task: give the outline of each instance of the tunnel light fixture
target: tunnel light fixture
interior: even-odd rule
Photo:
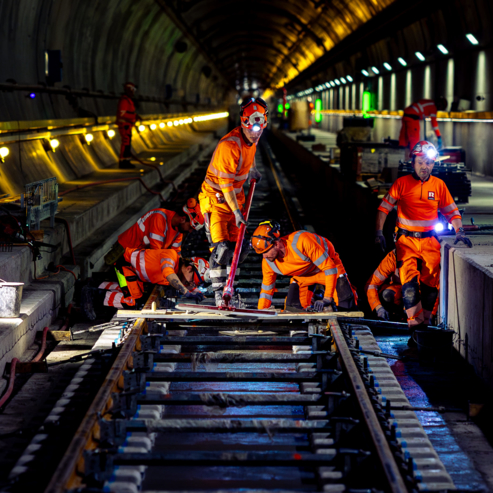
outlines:
[[[446,55],[449,53],[449,52],[444,45],[440,44],[438,44],[437,47],[441,52],[442,53]]]
[[[406,65],[407,67],[407,62],[401,57],[399,57],[398,60],[401,65],[405,67]]]
[[[149,160],[152,161],[156,161],[156,157],[150,157]]]
[[[142,125],[139,125],[138,129],[140,132],[144,132],[146,129],[146,127],[145,126],[141,124]]]
[[[362,72],[362,74],[367,77],[370,75],[368,71],[364,69],[360,71]]]
[[[326,88],[330,88],[331,86],[330,82],[326,82],[325,84]]]
[[[172,127],[173,126],[173,122],[172,121],[168,121],[167,124],[168,127]]]
[[[334,79],[336,80],[334,81],[336,85],[339,85],[337,86],[341,85],[341,83],[338,79]]]
[[[331,81],[330,84],[332,87],[335,87],[336,85],[334,81]]]
[[[50,145],[53,152],[55,152],[56,148],[60,147],[59,146],[59,141],[56,139],[51,139],[50,141]]]
[[[178,120],[174,120],[176,121],[173,121],[173,125],[176,126],[180,125],[179,124]]]
[[[466,38],[468,39],[470,43],[474,45],[478,45],[479,43],[475,36],[474,35],[469,33],[470,34],[466,34]]]
[[[160,122],[159,124],[159,128],[163,129],[164,127],[165,129],[165,124],[164,122]]]
[[[150,125],[150,129],[152,130],[156,130],[157,129],[157,125],[153,123],[153,124]]]
[[[111,129],[107,131],[107,134],[110,139],[112,139],[115,135],[115,131]]]
[[[10,151],[9,150],[7,147],[1,147],[0,150],[0,158],[2,162],[4,161],[5,157],[7,157],[8,156]]]
[[[347,81],[346,80],[344,77],[342,77],[339,79],[341,83],[346,84]]]
[[[385,62],[383,65],[385,69],[386,68],[389,72],[390,71],[392,70],[392,66],[389,63]]]
[[[421,61],[425,61],[425,57],[424,56],[421,52],[417,51],[418,52],[415,52],[416,57]]]
[[[371,68],[374,73],[378,75],[380,73],[378,69],[374,66],[371,67]]]
[[[182,125],[184,122],[183,118],[182,120],[181,118],[178,123],[180,125]]]
[[[217,119],[225,118],[229,116],[229,112],[219,112],[221,113],[216,113],[207,115],[203,115],[192,118],[194,122],[206,121],[210,120]]]
[[[89,133],[87,134],[85,134],[84,137],[87,144],[90,145],[90,144],[93,140],[94,138],[93,134]]]
[[[346,79],[350,82],[353,82],[353,78],[349,75],[347,77],[346,75]]]

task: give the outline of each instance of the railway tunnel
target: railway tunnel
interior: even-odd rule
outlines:
[[[293,1],[117,0],[98,1],[6,0],[0,4],[0,225],[0,489],[7,492],[267,492],[492,491],[493,429],[493,166],[491,158],[493,110],[491,82],[493,5],[486,0],[311,0],[302,4]],[[402,243],[434,241],[434,288],[428,323],[415,309],[430,294],[429,258],[414,250],[418,298],[396,302],[407,287]],[[266,255],[293,240],[296,257],[311,265],[299,278]],[[428,191],[415,216],[405,215],[408,196],[395,195],[404,179]],[[412,154],[416,144],[432,148],[432,170],[425,180],[418,177],[422,154]],[[255,240],[257,227],[266,220],[274,231],[263,254]],[[443,182],[447,192],[429,218],[422,215],[439,193],[429,185]],[[163,231],[145,232],[150,217],[167,216]],[[299,240],[326,245],[312,259]],[[158,264],[150,264],[156,236],[163,239]],[[127,245],[128,231],[145,236],[141,247]],[[228,248],[228,268],[217,260],[221,241]],[[217,221],[229,224],[227,241],[218,238]],[[176,277],[164,276],[165,256],[175,266]],[[383,275],[382,264],[395,251],[393,269]],[[389,288],[398,294],[389,305],[383,293]],[[350,306],[344,304],[342,285],[349,287]],[[389,213],[380,229],[375,225],[381,212]],[[135,281],[141,288],[138,297],[128,286]]]

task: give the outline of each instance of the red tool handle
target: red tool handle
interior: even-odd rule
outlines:
[[[234,289],[233,285],[241,252],[243,241],[246,229],[246,224],[241,224],[234,253],[228,278],[226,285],[224,289],[222,298],[226,306],[228,306],[231,299],[234,294]],[[245,220],[248,221],[249,214],[256,184],[256,180],[252,178],[249,191],[245,204],[244,213]]]

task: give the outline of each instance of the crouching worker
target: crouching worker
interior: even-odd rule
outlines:
[[[276,290],[275,283],[278,275],[292,276],[293,281],[290,285],[286,306],[287,310],[300,309],[305,309],[310,305],[309,287],[316,284],[322,284],[325,288],[323,299],[314,302],[313,309],[318,312],[332,312],[338,309],[351,310],[356,307],[356,299],[341,261],[331,242],[321,236],[302,230],[280,238],[280,227],[278,223],[271,221],[266,221],[259,224],[252,237],[252,245],[256,252],[263,255],[262,268],[263,277],[260,298],[258,304],[258,309],[266,309],[271,306],[273,296]]]
[[[244,213],[245,194],[243,186],[247,179],[261,181],[261,175],[255,165],[255,155],[258,141],[267,124],[268,112],[267,104],[261,98],[245,100],[240,108],[241,126],[234,129],[220,140],[215,150],[210,163],[199,195],[200,207],[205,219],[206,232],[212,252],[210,259],[212,288],[215,292],[216,306],[222,306],[222,295],[230,270],[229,264],[233,256],[241,224],[246,224]],[[243,241],[239,264],[245,260],[249,252],[249,242]],[[244,306],[240,299],[239,294],[235,293],[229,305],[240,308]]]
[[[181,296],[199,303],[204,300],[204,296],[198,287],[209,281],[209,264],[205,259],[197,257],[186,259],[179,257],[176,250],[145,250],[148,282],[144,283],[141,279],[139,271],[130,265],[119,265],[117,272],[118,282],[104,281],[97,287],[85,286],[82,290],[82,309],[87,318],[93,321],[96,317],[96,310],[103,306],[118,308],[141,309],[144,305],[155,284],[163,285],[165,295],[160,307],[168,309],[174,308],[177,297]]]

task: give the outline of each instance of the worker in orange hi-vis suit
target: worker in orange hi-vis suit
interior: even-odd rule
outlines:
[[[126,82],[124,85],[124,93],[121,97],[118,104],[116,120],[121,138],[121,147],[119,159],[119,165],[120,169],[133,169],[136,167],[130,163],[131,155],[131,141],[133,128],[137,119],[141,120],[141,117],[137,114],[133,99],[137,86],[131,82]]]
[[[408,147],[412,150],[420,139],[420,120],[427,118],[431,118],[431,124],[437,138],[437,143],[439,150],[442,146],[442,139],[437,120],[437,111],[445,111],[448,105],[447,101],[443,96],[436,101],[426,99],[422,99],[412,104],[408,107],[404,109],[404,114],[402,120],[402,124],[399,137],[399,145],[403,147]]]
[[[279,224],[272,221],[266,221],[259,224],[252,237],[252,245],[256,252],[263,255],[262,268],[263,278],[258,305],[258,309],[268,309],[271,305],[273,296],[276,290],[275,285],[278,274],[294,277],[294,282],[290,285],[290,289],[301,285],[304,289],[311,285],[319,283],[325,285],[324,299],[315,301],[313,306],[315,311],[336,311],[337,307],[349,310],[356,306],[354,294],[341,261],[331,242],[320,236],[310,232],[302,230],[294,232],[284,237],[280,237]],[[287,306],[294,306],[296,301],[294,290],[288,294]],[[307,308],[306,291],[301,301],[303,308]]]
[[[390,320],[389,312],[394,313],[402,312],[402,287],[397,267],[396,254],[394,249],[385,256],[366,284],[365,288],[370,308],[376,312],[378,318],[384,320]]]
[[[386,252],[386,242],[382,229],[388,214],[397,204],[396,260],[402,287],[403,300],[408,319],[408,325],[411,331],[429,325],[430,319],[438,294],[438,289],[440,262],[440,246],[434,228],[438,221],[438,209],[452,225],[456,232],[455,244],[462,241],[467,247],[472,247],[472,243],[465,235],[460,214],[457,207],[444,182],[431,175],[438,154],[434,145],[426,141],[420,141],[411,151],[414,169],[412,174],[398,178],[380,204],[377,214],[375,242]],[[421,271],[418,270],[418,259],[422,262]]]
[[[261,175],[255,166],[255,155],[258,141],[268,121],[268,106],[261,98],[245,99],[240,108],[241,126],[234,129],[220,140],[212,156],[199,197],[200,207],[205,219],[206,231],[212,252],[210,260],[212,288],[215,292],[217,306],[222,306],[222,291],[225,285],[229,270],[228,264],[233,256],[235,244],[241,223],[246,224],[243,214],[243,206],[245,202],[244,184],[248,178],[260,181]],[[244,241],[239,262],[243,263],[249,251],[249,243]],[[237,307],[243,306],[236,292],[230,304]]]

